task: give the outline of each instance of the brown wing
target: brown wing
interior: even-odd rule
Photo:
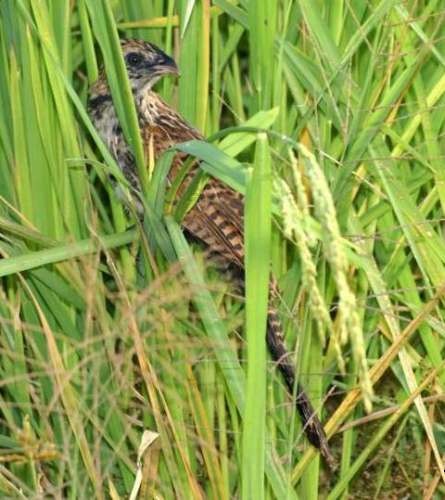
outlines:
[[[244,267],[243,217],[243,204],[239,195],[213,178],[204,189],[197,203],[184,218],[183,225],[190,233],[208,246],[214,255],[219,255],[221,259],[240,268]]]
[[[226,186],[216,179],[211,179],[207,185],[206,196],[211,202],[217,204],[222,216],[225,217],[233,223],[242,235],[244,232],[244,200],[243,195]]]
[[[210,179],[201,194],[197,203],[186,215],[183,221],[183,226],[196,238],[200,240],[210,248],[214,256],[218,255],[222,261],[235,265],[240,268],[244,268],[243,220],[244,220],[242,196],[226,186],[216,179]],[[149,149],[152,145],[154,154],[157,159],[166,150],[175,144],[193,139],[203,139],[202,135],[198,131],[187,124],[181,116],[162,103],[166,110],[160,114],[155,126],[146,126],[142,128],[143,141],[147,149],[147,158],[150,153]],[[173,180],[187,155],[178,152],[173,162],[169,177]],[[179,192],[181,194],[197,170],[195,165],[188,174]]]

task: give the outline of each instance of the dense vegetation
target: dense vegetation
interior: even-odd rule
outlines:
[[[330,0],[1,0],[0,5],[0,382],[0,497],[5,498],[127,498],[132,490],[143,498],[381,498],[439,498],[443,497],[445,437],[443,401],[445,248],[442,219],[445,208],[444,130],[445,78],[445,13],[442,0]],[[197,142],[178,147],[200,159],[202,169],[246,193],[247,293],[245,300],[219,275],[206,267],[199,248],[187,245],[162,182],[172,157],[170,152],[154,165],[142,155],[136,117],[119,48],[119,37],[141,38],[154,42],[176,58],[182,74],[178,81],[166,79],[158,84],[159,93],[210,139],[208,144]],[[339,468],[332,473],[306,441],[293,405],[266,354],[263,334],[267,289],[264,278],[271,267],[280,284],[287,346],[295,353],[296,368],[325,424]],[[146,176],[145,197],[149,212],[142,223],[116,196],[113,183],[128,191],[119,169],[94,130],[86,112],[88,86],[96,80],[103,61],[124,131]]]

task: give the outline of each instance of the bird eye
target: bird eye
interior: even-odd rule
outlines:
[[[133,66],[139,65],[143,60],[143,56],[140,54],[136,52],[131,52],[133,53],[129,53],[126,57],[126,59],[129,64]]]

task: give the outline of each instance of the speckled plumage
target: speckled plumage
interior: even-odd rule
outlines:
[[[155,159],[176,143],[194,139],[203,139],[202,134],[185,121],[179,114],[165,103],[152,89],[153,85],[163,74],[176,72],[175,62],[152,44],[134,40],[124,40],[121,44],[134,95],[143,142],[147,150],[152,143]],[[195,205],[184,217],[182,224],[189,234],[203,243],[207,248],[212,259],[218,261],[219,267],[232,268],[243,287],[244,265],[244,208],[242,196],[216,179],[210,179],[207,183]],[[133,187],[137,189],[139,185],[133,157],[126,143],[115,112],[104,74],[100,78],[90,89],[89,111],[96,128],[116,159],[124,174]],[[282,374],[289,392],[293,393],[295,382],[294,366],[283,342],[281,323],[272,304],[268,313],[267,344],[270,352]],[[303,389],[298,386],[296,401],[309,441],[319,448],[331,467],[333,462],[322,427]],[[170,182],[174,179],[185,158],[184,154],[179,153],[175,156],[169,175]],[[275,284],[272,280],[271,289],[271,304],[273,301]],[[184,182],[189,182],[197,168],[194,168]],[[137,62],[136,67],[132,65],[131,58]]]

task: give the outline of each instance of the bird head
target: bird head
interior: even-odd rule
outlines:
[[[141,40],[121,40],[121,45],[128,75],[133,89],[138,90],[144,88],[152,88],[155,83],[163,76],[169,74],[178,75],[178,69],[174,60],[155,45]]]

